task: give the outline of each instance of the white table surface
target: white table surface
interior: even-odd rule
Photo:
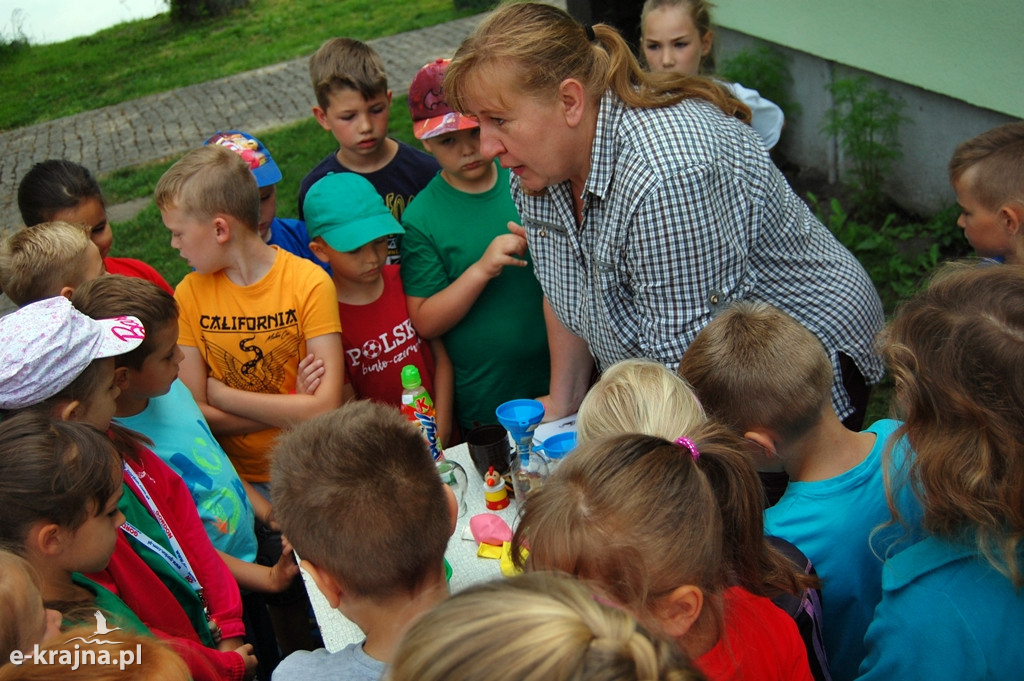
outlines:
[[[454,571],[448,585],[453,593],[475,583],[501,577],[499,560],[479,558],[477,554],[477,546],[469,530],[469,519],[475,515],[489,512],[501,516],[513,529],[518,513],[517,503],[513,500],[508,507],[500,511],[487,511],[485,504],[482,479],[471,460],[467,445],[461,444],[445,450],[445,457],[461,464],[466,471],[468,483],[464,499],[467,510],[458,519],[456,529],[449,542],[445,556]],[[332,652],[339,650],[351,643],[362,641],[364,636],[357,626],[336,610],[331,608],[312,580],[303,572],[303,577],[326,648]]]

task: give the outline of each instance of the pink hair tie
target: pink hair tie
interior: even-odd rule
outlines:
[[[688,449],[694,461],[698,460],[700,454],[694,442],[690,439],[686,437],[680,437],[675,440],[675,443]]]

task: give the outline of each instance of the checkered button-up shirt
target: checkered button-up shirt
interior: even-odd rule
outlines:
[[[799,320],[821,340],[836,366],[832,400],[841,419],[852,411],[839,374],[837,352],[851,357],[869,384],[881,379],[884,368],[873,348],[873,339],[885,322],[881,302],[865,270],[799,199],[769,158],[753,130],[703,100],[686,100],[669,108],[628,109],[613,93],[602,98],[583,197],[582,224],[576,225],[569,181],[550,187],[540,195],[526,195],[514,175],[511,190],[523,222],[538,278],[554,311],[566,328],[586,340],[601,370],[624,358],[644,357],[675,367],[691,341],[723,306],[734,300],[751,299],[773,304]]]

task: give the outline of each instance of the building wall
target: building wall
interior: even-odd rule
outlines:
[[[789,117],[778,149],[789,159],[804,167],[814,167],[842,180],[844,163],[835,141],[820,131],[822,120],[830,105],[827,86],[833,79],[867,74],[874,85],[900,97],[906,104],[903,114],[910,120],[899,129],[903,156],[885,190],[906,208],[921,213],[931,213],[956,201],[947,181],[946,165],[956,144],[1004,122],[1024,117],[1024,5],[1003,0],[927,0],[864,0],[854,3],[831,0],[719,0],[715,9],[717,61],[721,65],[733,53],[765,43],[785,55],[793,81],[791,95],[801,106],[799,114]]]

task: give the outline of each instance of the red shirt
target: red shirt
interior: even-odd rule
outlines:
[[[130,258],[112,257],[108,256],[104,261],[106,272],[110,274],[116,274],[145,279],[158,285],[169,293],[173,294],[173,290],[155,268],[140,260]]]
[[[357,396],[400,407],[403,388],[400,376],[402,367],[409,364],[417,366],[424,387],[433,396],[434,361],[427,342],[418,336],[409,318],[404,290],[397,265],[385,265],[382,269],[384,284],[383,292],[377,300],[365,305],[339,304],[346,367]]]
[[[813,681],[807,658],[806,648],[793,619],[767,598],[753,595],[741,587],[729,587],[723,595],[726,633],[713,648],[695,661],[699,669],[712,681]]]

